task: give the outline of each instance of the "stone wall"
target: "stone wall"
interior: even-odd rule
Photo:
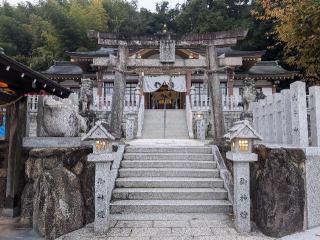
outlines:
[[[94,164],[86,161],[87,155],[91,152],[91,148],[84,147],[72,148],[34,149],[29,152],[29,157],[26,163],[25,171],[27,182],[22,195],[21,218],[21,223],[25,225],[32,225],[34,229],[47,239],[54,239],[62,235],[80,228],[86,224],[94,221]]]
[[[260,230],[266,235],[274,237],[280,237],[303,230],[304,222],[305,192],[305,184],[304,180],[305,172],[305,164],[306,158],[303,150],[299,149],[269,148],[262,145],[257,145],[254,150],[258,155],[259,161],[251,165],[251,179],[252,219]]]

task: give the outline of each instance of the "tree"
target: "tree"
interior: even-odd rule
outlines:
[[[250,26],[250,22],[248,19],[250,15],[250,6],[246,0],[241,1],[229,0],[187,0],[186,4],[182,4],[180,13],[177,20],[178,29],[180,33],[191,32],[211,32],[216,31],[231,30],[237,28],[247,28]]]
[[[273,31],[280,43],[284,45],[284,49],[285,61],[290,65],[303,68],[305,75],[309,81],[320,81],[320,2],[315,0],[256,0],[262,6],[263,10],[262,14],[258,12],[255,12],[258,18],[264,21],[273,21],[275,24]]]

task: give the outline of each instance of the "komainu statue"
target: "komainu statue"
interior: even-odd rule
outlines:
[[[243,93],[243,102],[244,112],[248,112],[250,103],[256,101],[257,91],[256,92],[255,80],[251,78],[247,77],[244,81],[244,85],[245,85]]]
[[[89,113],[90,110],[93,105],[93,84],[92,80],[88,79],[83,79],[81,80],[80,99],[80,111],[81,115],[85,115]]]

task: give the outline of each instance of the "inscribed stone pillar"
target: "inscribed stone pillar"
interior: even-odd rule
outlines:
[[[307,147],[309,146],[308,135],[308,124],[307,117],[306,94],[306,84],[303,82],[298,81],[293,83],[290,86],[291,103],[292,125],[292,135],[293,145],[300,147]]]
[[[224,117],[223,113],[222,104],[222,98],[220,88],[220,81],[217,70],[218,70],[218,61],[216,47],[213,45],[207,47],[207,60],[209,68],[208,79],[209,92],[211,101],[211,109],[212,129],[212,133],[214,142],[217,143],[221,142],[225,133]]]
[[[282,132],[282,114],[281,116],[282,110],[282,95],[279,93],[275,93],[274,96],[274,123],[276,143],[278,144],[282,144],[283,143],[282,138],[283,133]]]
[[[111,153],[97,154],[93,153],[88,156],[88,162],[94,162],[96,166],[95,167],[95,213],[94,230],[95,234],[100,235],[105,234],[109,231],[110,217],[110,208],[108,196],[108,192],[110,187],[111,175],[111,164],[114,159],[113,154]]]
[[[196,120],[196,125],[197,135],[197,139],[199,139],[203,141],[204,141],[206,137],[206,133],[205,120],[203,119],[200,119]]]
[[[117,68],[115,73],[115,77],[112,100],[111,124],[111,132],[116,139],[120,139],[121,137],[121,133],[124,108],[125,93],[126,85],[126,80],[125,73],[127,62],[128,51],[128,47],[123,45],[119,45],[118,56],[119,54],[118,59]]]
[[[311,134],[311,138],[312,146],[315,146],[320,147],[320,87],[318,86],[314,86],[309,88],[310,98],[309,97],[310,116]]]
[[[251,231],[251,225],[250,202],[250,172],[249,163],[252,162],[257,161],[257,155],[252,153],[239,153],[227,152],[227,158],[233,162],[234,189],[234,207],[235,223],[235,227],[239,233],[247,233]]]
[[[292,144],[292,128],[291,109],[291,103],[290,90],[286,89],[287,90],[282,90],[281,93],[283,97],[283,101],[282,105],[283,113],[282,115],[283,121],[282,120],[283,126],[283,143],[286,144]]]
[[[273,143],[274,135],[274,128],[273,111],[273,96],[271,95],[269,96],[267,96],[266,116],[267,122],[266,129],[267,127],[266,136],[266,141],[269,143]]]

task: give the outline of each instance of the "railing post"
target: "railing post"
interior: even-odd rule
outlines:
[[[282,95],[279,93],[275,93],[274,96],[274,117],[275,125],[274,123],[275,130],[274,134],[275,138],[275,143],[283,143],[282,138],[283,134],[282,131],[282,100],[283,102]]]
[[[309,97],[310,117],[311,137],[311,145],[320,147],[320,87],[318,86],[314,86],[309,88],[310,97]]]
[[[307,117],[306,94],[306,84],[303,82],[298,81],[293,83],[290,86],[291,105],[292,131],[292,138],[293,142],[292,143],[296,146],[303,147],[307,147],[309,146],[308,135],[308,124]]]

